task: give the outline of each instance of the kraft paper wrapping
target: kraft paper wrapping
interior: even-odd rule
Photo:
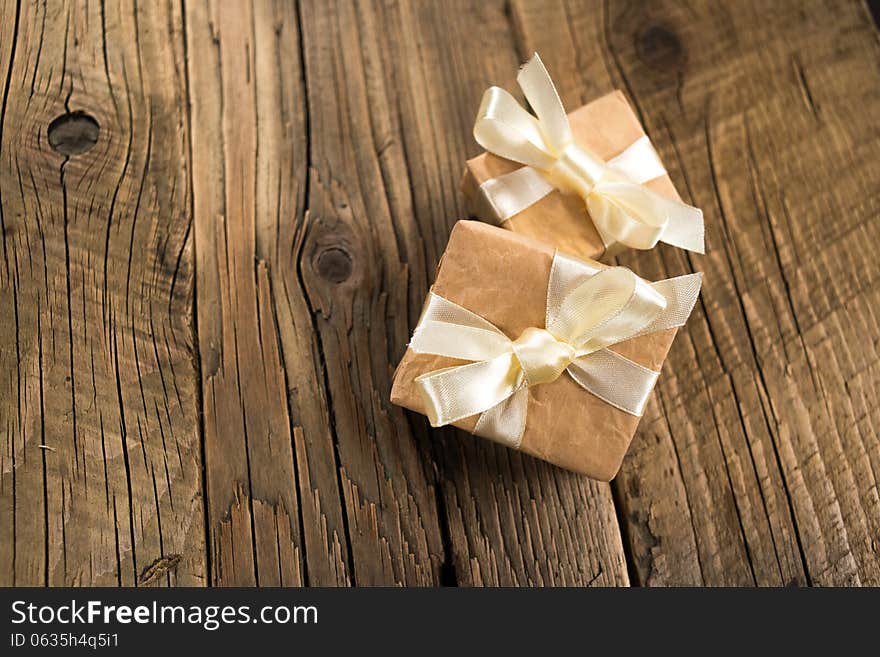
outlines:
[[[475,221],[459,221],[454,227],[432,288],[433,292],[480,315],[514,339],[528,327],[544,327],[547,287],[555,248],[521,235]],[[640,419],[614,408],[583,389],[564,373],[554,382],[530,387],[527,420],[520,450],[567,469],[604,481],[610,480],[616,475]],[[391,394],[391,402],[424,415],[423,401],[413,379],[422,374],[465,362],[449,358],[415,353],[407,349],[395,373]],[[659,372],[677,329],[669,329],[635,338],[610,348],[644,366]],[[478,416],[473,416],[455,424],[460,428],[472,432]]]
[[[569,254],[584,258],[597,258],[602,256],[606,249],[591,221],[584,202],[580,197],[556,190],[500,225],[504,228],[550,244]],[[645,134],[640,122],[622,92],[615,91],[573,111],[568,116],[576,142],[606,160],[616,156]],[[467,196],[472,215],[490,224],[499,223],[482,197],[478,187],[485,181],[521,168],[518,163],[485,152],[468,161],[461,185],[463,193]],[[675,200],[681,199],[667,174],[646,183],[646,187]]]

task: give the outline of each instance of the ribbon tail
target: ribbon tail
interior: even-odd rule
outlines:
[[[666,299],[666,306],[661,312],[650,324],[635,335],[642,335],[671,328],[676,328],[684,326],[691,313],[700,293],[702,281],[702,273],[697,272],[659,281],[651,284],[652,288]]]
[[[667,215],[668,222],[659,240],[672,246],[701,254],[705,254],[705,231],[702,209],[669,200]]]
[[[608,349],[604,349],[578,359],[570,364],[567,371],[574,381],[587,391],[618,409],[634,416],[641,417],[647,401],[660,373],[644,367]]]
[[[486,438],[515,449],[520,447],[525,429],[528,403],[528,386],[522,385],[515,393],[499,404],[487,410],[480,416],[472,434]]]

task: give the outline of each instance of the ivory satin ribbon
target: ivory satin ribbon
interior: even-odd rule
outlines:
[[[483,183],[479,188],[501,223],[536,202],[555,189],[577,194],[582,198],[606,248],[618,243],[634,249],[651,249],[659,241],[700,253],[704,253],[704,230],[701,210],[658,194],[642,184],[667,173],[646,135],[607,163],[594,153],[576,144],[566,114],[555,87],[537,53],[520,70],[517,80],[537,117],[529,113],[504,89],[492,86],[484,93],[474,128],[475,140],[488,151],[527,166]]]
[[[550,383],[565,373],[587,391],[628,414],[640,416],[659,373],[642,366],[607,348],[633,337],[683,325],[690,314],[701,288],[701,274],[691,274],[649,284],[624,267],[601,268],[556,252],[548,284],[545,326],[528,328],[514,341],[484,318],[432,292],[409,344],[412,351],[469,361],[465,364],[429,372],[416,378],[432,426],[448,425],[470,416],[480,415],[473,433],[518,448],[526,425],[529,386]]]

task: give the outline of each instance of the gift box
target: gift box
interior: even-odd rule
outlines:
[[[461,183],[472,217],[551,244],[580,257],[597,258],[604,254],[613,255],[626,248],[652,248],[658,240],[703,253],[703,213],[683,203],[629,103],[621,91],[612,92],[566,115],[547,72],[536,55],[521,71],[518,80],[539,117],[531,116],[505,91],[494,86],[485,93],[474,129],[475,138],[489,151],[468,160]]]
[[[391,394],[391,402],[428,416],[433,426],[451,424],[595,479],[609,481],[616,474],[638,424],[640,416],[676,332],[689,315],[699,291],[701,276],[693,274],[655,283],[644,281],[628,270],[570,257],[541,242],[479,222],[461,221],[455,225],[414,335],[395,373]]]

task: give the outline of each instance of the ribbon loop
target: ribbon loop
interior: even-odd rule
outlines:
[[[550,147],[544,140],[540,125],[534,117],[521,107],[509,92],[498,87],[491,87],[484,93],[474,130],[474,135],[477,141],[495,144],[495,152],[500,156],[537,169],[549,169],[555,161],[554,155],[548,152]]]
[[[581,148],[576,144],[571,143],[562,152],[551,168],[547,170],[545,177],[554,183],[556,187],[578,195],[585,199],[590,197],[594,190],[597,183],[609,174],[609,170],[606,164],[597,156],[588,150]]]
[[[554,187],[581,196],[606,247],[619,243],[634,249],[651,249],[660,241],[701,253],[704,249],[703,218],[699,209],[657,194],[641,184],[666,173],[647,137],[642,137],[609,163],[574,142],[567,116],[556,89],[537,53],[520,70],[517,80],[537,118],[524,109],[509,92],[492,86],[484,94],[474,127],[474,137],[487,151],[534,169]],[[505,210],[498,218],[504,221],[543,197],[550,190],[526,177],[507,174],[508,178],[501,184],[497,178],[480,185],[491,206]]]
[[[425,374],[416,379],[426,405],[427,415],[432,426],[441,426],[453,423],[464,418],[479,414],[503,402],[519,389],[523,381],[522,372],[512,352],[508,352],[492,359],[455,367],[446,368]]]
[[[520,68],[517,78],[517,82],[534,110],[540,122],[539,124],[551,147],[563,148],[572,142],[573,138],[567,116],[560,98],[551,78],[538,54],[534,53],[532,59]]]
[[[601,268],[558,253],[554,255],[547,295],[546,327],[528,327],[512,342],[502,331],[478,315],[432,292],[409,346],[414,352],[438,355],[472,362],[429,372],[416,378],[432,427],[448,424],[479,414],[474,433],[517,447],[524,431],[529,387],[555,381],[565,371],[584,389],[627,413],[640,416],[658,374],[606,348],[641,334],[683,325],[692,309],[700,289],[700,275],[687,275],[650,284],[623,267]]]
[[[631,337],[652,323],[666,305],[664,297],[629,270],[622,267],[612,267],[601,271],[571,289],[559,303],[559,309],[552,322],[548,324],[548,330],[574,345],[580,357]]]

